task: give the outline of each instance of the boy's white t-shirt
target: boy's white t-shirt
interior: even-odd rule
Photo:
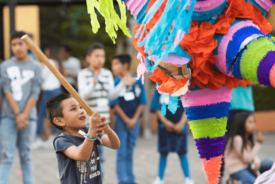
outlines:
[[[46,65],[44,67],[43,65],[42,72],[43,81],[42,88],[44,90],[51,90],[58,89],[62,86],[61,85],[59,81],[55,76],[49,69]],[[54,65],[54,61],[51,59],[49,59],[50,63],[53,65]]]
[[[114,79],[112,74],[109,70],[102,68],[100,72],[97,77],[97,82],[94,86],[94,72],[89,69],[90,68],[86,68],[82,70],[81,70],[78,75],[78,90],[80,95],[87,103],[92,109],[94,111],[99,113],[102,117],[106,117],[106,120],[109,124],[110,120],[110,116],[109,111],[110,110],[109,101],[110,100],[116,99],[119,95],[120,91],[123,89],[124,85],[121,81],[115,88],[114,83]],[[89,121],[89,117],[87,114],[87,121]]]

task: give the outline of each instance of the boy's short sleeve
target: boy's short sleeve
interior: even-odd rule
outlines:
[[[160,102],[159,104],[159,99],[160,95],[159,95],[157,90],[155,90],[151,103],[150,110],[151,112],[160,111],[161,109]]]
[[[110,100],[109,103],[109,105],[111,108],[114,107],[114,106],[119,104],[119,102],[118,98],[114,100]]]
[[[146,105],[147,103],[147,95],[144,85],[143,86],[140,78],[139,81],[140,85],[141,83],[141,92],[140,105]]]
[[[6,69],[6,65],[5,67],[3,63],[1,66],[1,71],[0,71],[2,87],[4,94],[2,95],[6,95],[5,94],[12,91],[11,88],[11,84],[10,86],[11,81],[9,77],[8,76]]]
[[[65,137],[57,137],[54,141],[54,146],[56,153],[62,152],[69,147],[74,146],[75,146],[71,140]]]

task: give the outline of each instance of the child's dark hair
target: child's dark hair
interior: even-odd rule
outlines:
[[[10,39],[11,42],[14,38],[15,39],[20,38],[25,35],[26,35],[26,33],[22,31],[16,31],[12,33]]]
[[[65,100],[72,97],[70,94],[64,93],[63,93],[49,99],[46,104],[46,108],[47,116],[49,119],[52,125],[59,130],[63,131],[63,128],[57,125],[53,122],[53,119],[56,117],[63,117],[63,113],[62,112],[63,108],[61,104],[63,100]]]
[[[243,143],[242,148],[242,152],[247,147],[248,143],[247,139],[246,138],[246,121],[249,116],[253,115],[253,113],[248,111],[242,111],[244,112],[240,112],[235,115],[232,127],[231,133],[229,139],[231,140],[230,143],[230,151],[233,150],[234,142],[233,144],[234,137],[238,135],[241,136]],[[253,134],[250,134],[248,137],[248,139],[252,145],[252,148],[254,145],[254,138]]]
[[[99,49],[105,50],[104,49],[104,45],[102,43],[98,42],[95,42],[91,44],[88,48],[86,55],[88,56],[92,54],[94,50]]]
[[[64,44],[66,45],[62,45],[62,49],[63,47],[67,53],[71,53],[72,51],[72,50],[71,46]]]
[[[111,61],[115,59],[118,59],[121,64],[125,64],[128,63],[128,70],[130,67],[132,58],[131,57],[129,54],[117,54],[119,55],[115,55],[111,57]]]

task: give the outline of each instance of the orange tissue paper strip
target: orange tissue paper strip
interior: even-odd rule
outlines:
[[[145,57],[148,56],[146,55],[148,54],[144,53],[144,48],[145,50],[144,46],[140,47],[138,45],[139,38],[141,34],[141,31],[139,35],[137,36],[139,37],[135,37],[134,35],[134,39],[133,43],[132,43],[137,50],[138,51]],[[134,27],[134,29],[135,35],[136,33],[141,26],[142,25],[138,25]],[[147,32],[146,30],[142,38],[141,37],[141,41],[146,37],[147,33]]]
[[[203,170],[204,170],[207,177],[207,180],[209,184],[218,184],[218,179],[220,176],[220,170],[222,162],[223,155],[220,156],[211,158],[209,159],[211,160],[201,159],[203,166]]]

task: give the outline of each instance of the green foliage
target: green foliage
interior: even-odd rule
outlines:
[[[103,43],[105,47],[106,55],[106,62],[105,67],[109,69],[111,68],[111,64],[109,59],[111,55],[115,54],[116,50],[116,46],[112,42],[108,35],[105,31],[105,25],[103,17],[97,16],[101,26],[97,34],[93,34],[90,22],[90,18],[85,5],[76,5],[72,6],[64,6],[56,7],[40,6],[40,17],[41,39],[41,45],[42,49],[48,46],[55,45],[59,46],[65,44],[69,44],[72,48],[72,55],[78,58],[84,62],[87,49],[90,44],[96,41]],[[118,34],[122,34],[121,30]]]
[[[258,86],[253,86],[253,95],[255,107],[256,111],[262,111],[275,110],[275,99],[274,97],[275,93],[275,89],[270,87],[264,87],[260,86],[256,85]]]

